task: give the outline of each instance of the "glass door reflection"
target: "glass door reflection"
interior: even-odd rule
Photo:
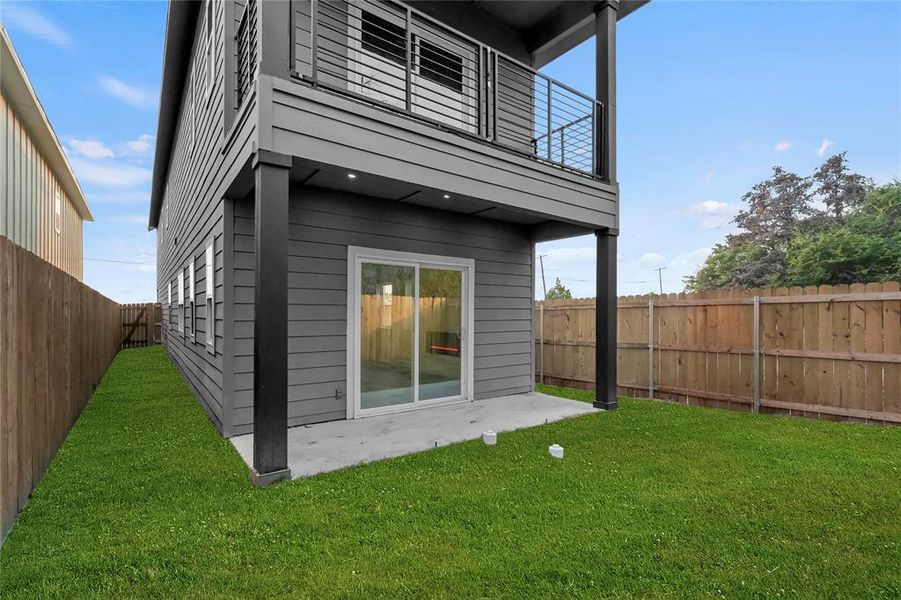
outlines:
[[[420,401],[461,396],[462,351],[463,271],[421,267],[419,275],[419,392],[418,397]]]
[[[413,403],[415,399],[414,389],[415,345],[415,267],[363,262],[361,266],[360,307],[361,409],[379,408]]]

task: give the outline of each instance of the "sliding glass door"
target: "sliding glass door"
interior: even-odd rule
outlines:
[[[469,275],[466,265],[448,265],[422,261],[363,256],[354,261],[356,271],[353,330],[355,411],[361,415],[400,410],[462,399],[467,396],[466,383],[467,350],[463,341],[469,307],[467,289]]]

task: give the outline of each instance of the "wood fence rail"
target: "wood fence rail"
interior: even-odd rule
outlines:
[[[0,236],[0,454],[0,540],[5,537],[17,514],[22,509],[118,350],[121,342],[121,313],[119,305],[33,254]]]
[[[841,286],[817,286],[685,294],[629,296],[619,298],[617,358],[619,390],[621,394],[728,408],[838,419],[901,423],[901,291],[897,282]],[[546,382],[590,389],[594,387],[594,299],[539,302],[536,311],[536,376]]]

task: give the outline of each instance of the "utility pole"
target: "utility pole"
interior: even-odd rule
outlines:
[[[540,265],[542,281],[544,297],[545,301],[547,298],[547,293],[545,275],[544,270],[543,259],[545,255],[538,255]]]
[[[663,294],[662,277],[662,270],[666,269],[664,267],[661,267],[654,269],[658,272],[659,286],[661,296]]]

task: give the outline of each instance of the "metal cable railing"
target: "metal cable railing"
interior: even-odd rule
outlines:
[[[602,124],[603,107],[593,98],[552,79],[395,0],[294,0],[296,14],[303,22],[293,28],[295,65],[299,73],[319,85],[415,116],[420,119],[468,133],[547,162],[592,175],[599,175],[597,142]],[[239,68],[243,63],[240,54],[241,30],[239,26]]]

